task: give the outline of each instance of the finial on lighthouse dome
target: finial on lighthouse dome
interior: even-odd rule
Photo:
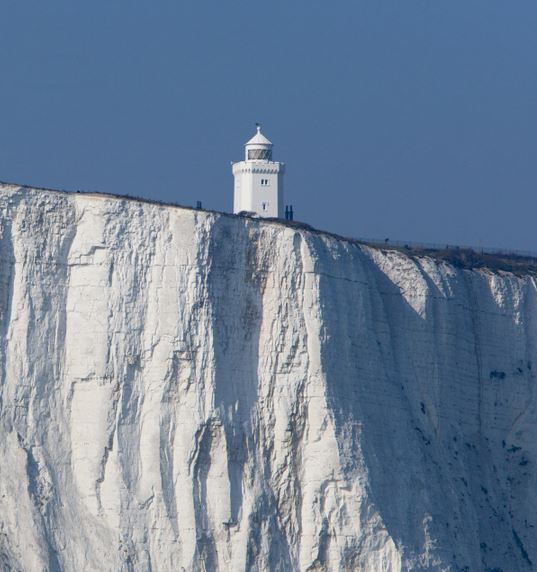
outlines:
[[[273,145],[271,141],[266,138],[261,132],[261,124],[256,123],[256,133],[245,145],[245,159],[248,161],[272,161],[272,149]]]

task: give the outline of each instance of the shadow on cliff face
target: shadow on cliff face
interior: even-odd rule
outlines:
[[[6,217],[1,221],[0,234],[0,336],[2,340],[6,340],[10,322],[12,307],[13,287],[15,258],[11,234],[12,228],[11,217]],[[2,394],[6,378],[6,343],[0,344],[0,410],[3,405],[3,398]]]
[[[368,475],[365,500],[378,514],[401,555],[404,569],[429,570],[449,566],[456,570],[486,569],[485,560],[498,562],[494,555],[483,556],[483,535],[490,535],[498,546],[495,554],[512,553],[511,535],[503,525],[495,532],[483,532],[488,525],[479,521],[480,517],[494,518],[494,506],[481,514],[473,489],[479,488],[477,471],[485,469],[490,456],[481,442],[479,420],[481,371],[475,314],[478,310],[468,303],[459,318],[451,314],[444,296],[418,265],[414,270],[425,282],[429,316],[425,319],[408,303],[399,287],[358,247],[338,244],[338,261],[322,239],[317,239],[311,244],[317,257],[316,270],[319,280],[322,320],[326,330],[320,345],[329,406],[335,419],[338,444],[347,444],[339,450],[344,479],[352,483],[365,466]],[[468,283],[458,285],[459,305],[470,297]],[[465,419],[477,418],[475,426],[460,426]],[[467,356],[468,362],[459,365],[459,356]],[[448,337],[454,346],[446,351]],[[445,332],[446,323],[454,331]],[[503,562],[517,562],[514,557]],[[462,434],[466,443],[460,443]]]
[[[215,409],[219,411],[225,430],[228,453],[231,490],[231,521],[236,522],[242,499],[241,486],[243,468],[250,445],[246,439],[251,434],[250,419],[251,410],[257,398],[258,374],[258,353],[261,310],[261,287],[256,260],[257,246],[246,225],[230,224],[229,220],[222,218],[216,220],[212,229],[209,250],[209,265],[208,286],[213,333]]]
[[[254,408],[258,401],[260,332],[262,317],[262,299],[266,276],[266,261],[260,249],[259,238],[260,232],[259,225],[237,224],[235,220],[221,217],[212,226],[209,251],[208,290],[211,309],[214,361],[214,407],[224,430],[230,490],[230,521],[223,524],[229,527],[237,526],[240,517],[243,498],[243,486],[253,487],[252,475],[245,475],[245,463],[256,449],[258,439]],[[263,522],[254,515],[248,523],[251,547],[256,538],[261,539]],[[274,533],[271,543],[286,551],[285,542]],[[256,503],[256,507],[271,501],[261,497]],[[283,562],[287,558],[284,553],[279,555]]]
[[[411,332],[420,328],[419,319],[414,310],[402,299],[399,290],[355,248],[341,253],[347,263],[335,265],[332,255],[322,240],[313,243],[317,259],[322,318],[326,334],[321,341],[321,360],[326,378],[328,404],[334,415],[338,444],[345,443],[347,449],[340,448],[340,460],[344,478],[351,483],[359,474],[361,464],[365,465],[367,473],[367,488],[364,502],[372,505],[373,511],[378,511],[387,530],[402,555],[407,551],[419,550],[425,539],[419,538],[425,511],[424,500],[426,489],[421,468],[424,463],[419,437],[414,430],[413,408],[408,400],[398,361],[400,342],[393,330],[394,311]],[[390,307],[386,307],[385,298]]]
[[[7,216],[0,219],[0,340],[6,340],[11,318],[13,292],[15,258],[12,237],[12,225],[11,216]],[[5,413],[4,393],[7,371],[7,344],[1,342],[0,347],[0,411],[4,417],[1,430],[3,434],[13,431],[12,420]],[[5,537],[0,540],[0,566],[2,570],[21,569],[16,553],[16,548],[12,547],[7,535],[2,535]],[[0,516],[0,526],[4,528],[3,518]]]

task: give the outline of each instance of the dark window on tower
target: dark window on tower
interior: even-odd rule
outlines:
[[[266,160],[270,161],[272,156],[272,151],[269,149],[251,149],[249,150],[248,151],[248,159],[251,160]]]

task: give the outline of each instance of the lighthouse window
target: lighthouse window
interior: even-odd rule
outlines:
[[[261,186],[269,186],[269,179],[261,179]]]
[[[267,205],[268,207],[267,203],[263,202],[262,205],[263,212],[264,211],[268,210],[267,209]]]
[[[270,161],[272,157],[272,151],[269,149],[248,149],[248,160],[266,160]]]

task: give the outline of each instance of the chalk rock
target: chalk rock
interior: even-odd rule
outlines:
[[[1,185],[0,202],[0,566],[7,570],[241,571],[527,571],[537,566],[537,425],[536,402],[537,343],[537,299],[535,278],[485,270],[462,270],[429,258],[412,258],[395,251],[375,249],[323,234],[281,224],[101,195],[71,194]]]

